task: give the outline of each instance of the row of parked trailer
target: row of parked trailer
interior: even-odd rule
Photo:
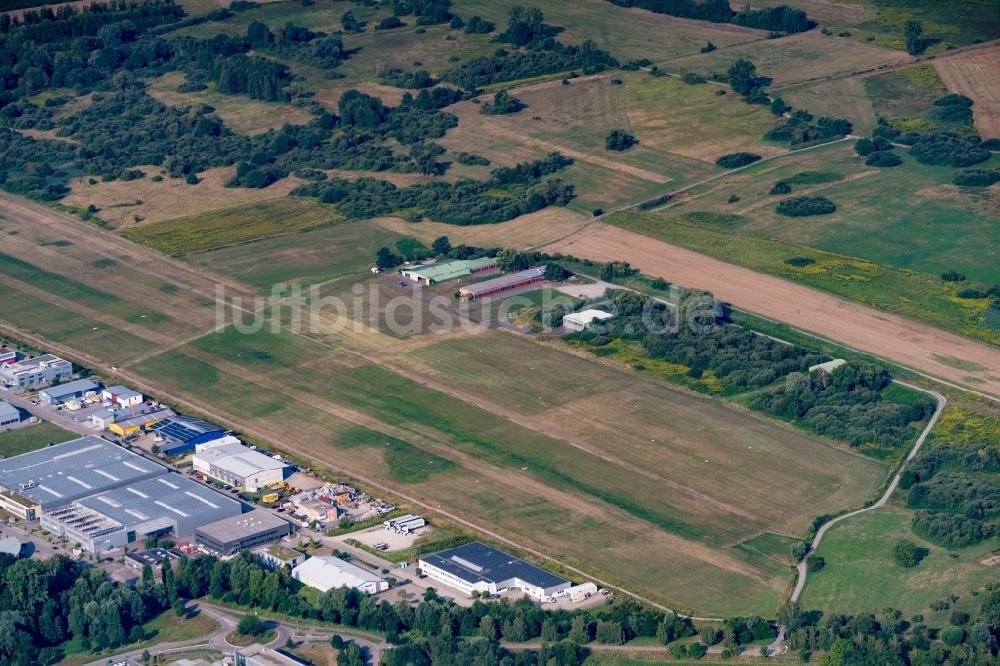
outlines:
[[[400,534],[409,534],[423,527],[427,524],[425,519],[416,515],[409,514],[394,519],[383,521],[383,527],[387,530],[392,530]]]

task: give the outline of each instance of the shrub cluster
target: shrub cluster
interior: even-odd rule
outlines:
[[[1000,181],[1000,168],[994,169],[970,169],[958,172],[953,177],[952,182],[956,185],[970,187],[988,187]]]
[[[628,150],[638,143],[638,140],[631,134],[621,129],[615,129],[608,134],[605,141],[605,146],[606,150],[617,151],[624,151]]]
[[[715,162],[717,166],[728,169],[732,169],[746,166],[760,160],[761,156],[753,153],[743,152],[738,152],[721,156]]]
[[[824,196],[799,196],[779,202],[776,208],[776,212],[781,215],[792,217],[798,217],[831,214],[837,210],[836,205]]]

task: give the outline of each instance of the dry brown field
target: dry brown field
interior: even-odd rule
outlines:
[[[934,65],[949,91],[966,95],[974,100],[974,125],[983,138],[1000,137],[1000,45],[989,48],[978,49],[946,58],[935,60]]]

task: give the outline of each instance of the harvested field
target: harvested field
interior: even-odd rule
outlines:
[[[986,49],[979,49],[936,61],[934,65],[949,91],[966,95],[974,100],[974,124],[982,138],[1000,137],[1000,45]]]
[[[98,217],[119,229],[129,228],[141,221],[144,225],[182,217],[206,214],[217,209],[236,205],[249,206],[269,201],[286,199],[288,192],[303,182],[292,175],[264,189],[238,188],[226,188],[225,184],[233,177],[236,167],[218,167],[199,173],[201,181],[196,186],[188,185],[183,178],[174,178],[164,175],[161,182],[153,182],[152,177],[162,172],[159,166],[140,167],[147,177],[133,181],[98,181],[91,186],[89,178],[77,178],[70,182],[71,193],[62,200],[65,204],[80,208],[96,205],[100,210]]]
[[[910,319],[877,310],[790,282],[718,260],[641,234],[596,222],[578,234],[549,245],[544,249],[602,261],[626,260],[644,272],[687,286],[706,289],[735,306],[823,336],[855,348],[959,384],[975,383],[975,389],[1000,396],[1000,350]],[[940,361],[934,354],[944,354],[983,366],[983,371],[961,371]]]

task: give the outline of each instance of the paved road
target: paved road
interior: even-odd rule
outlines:
[[[196,649],[211,649],[230,654],[236,648],[225,639],[235,629],[243,613],[199,599],[188,606],[210,617],[218,623],[218,627],[210,634],[187,640],[161,643],[149,648],[136,649],[109,656],[90,662],[84,666],[105,666],[110,662],[139,657],[147,649],[154,655],[184,652]],[[333,634],[338,634],[348,641],[354,642],[365,650],[371,664],[378,664],[384,650],[392,646],[375,636],[357,632],[336,630],[303,622],[292,624],[270,618],[267,613],[261,613],[261,617],[275,629],[276,635],[266,646],[273,648],[283,647],[288,637],[297,642],[328,642]]]

